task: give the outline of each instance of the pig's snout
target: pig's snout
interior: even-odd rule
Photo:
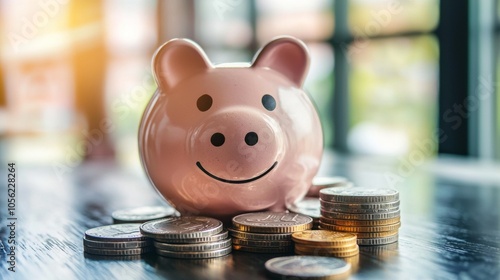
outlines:
[[[191,154],[199,169],[207,175],[217,180],[228,183],[247,183],[265,176],[275,168],[283,154],[285,145],[282,130],[277,121],[272,117],[256,109],[239,107],[216,112],[202,122],[199,126],[191,135],[190,144]]]

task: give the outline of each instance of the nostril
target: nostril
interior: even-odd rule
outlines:
[[[245,141],[247,145],[252,146],[256,144],[257,144],[258,140],[258,135],[254,132],[248,132],[245,137]]]
[[[218,147],[223,145],[225,141],[225,138],[223,134],[221,133],[214,133],[211,138],[211,142],[214,146]]]

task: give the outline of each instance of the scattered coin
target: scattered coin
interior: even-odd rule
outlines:
[[[141,232],[146,236],[157,239],[184,239],[208,237],[221,232],[222,230],[222,222],[213,218],[194,216],[187,216],[185,217],[176,217],[150,221],[143,224],[140,227]]]
[[[265,267],[270,273],[279,277],[296,277],[302,279],[329,279],[329,277],[339,276],[343,275],[347,276],[349,273],[352,266],[345,261],[335,258],[312,256],[289,256],[287,257],[281,257],[270,259],[265,263]]]
[[[114,225],[108,225],[94,228],[90,229],[85,232],[85,239],[90,240],[108,242],[116,242],[139,241],[144,241],[148,238],[141,233],[139,228],[140,224],[116,224]]]
[[[249,213],[236,216],[232,219],[233,225],[236,230],[259,233],[288,233],[310,229],[312,226],[312,218],[301,214],[280,212],[259,212],[257,213]]]
[[[146,206],[142,207],[121,210],[113,211],[112,216],[114,223],[143,223],[151,220],[164,218],[176,215],[176,211],[173,207],[157,206]]]
[[[318,198],[310,197],[304,197],[303,199],[291,205],[287,206],[287,209],[291,212],[308,216],[314,219],[318,219],[321,217],[320,208],[321,207],[320,202]]]

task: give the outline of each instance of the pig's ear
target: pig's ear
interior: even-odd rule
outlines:
[[[204,71],[208,70],[212,67],[204,52],[199,45],[190,40],[184,39],[173,39],[164,44],[158,49],[153,58],[153,71],[157,82],[160,88],[166,91],[170,90],[183,80]]]
[[[262,48],[256,55],[252,64],[252,67],[263,67],[272,69],[282,74],[291,80],[296,86],[301,87],[306,76],[309,64],[309,56],[305,44],[301,41],[292,37],[281,37],[271,41]]]

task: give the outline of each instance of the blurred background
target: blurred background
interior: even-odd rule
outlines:
[[[213,63],[249,61],[260,47],[276,35],[291,35],[302,39],[309,48],[312,60],[305,86],[317,105],[324,126],[326,147],[338,153],[399,159],[430,159],[446,154],[496,161],[500,158],[500,101],[498,87],[499,66],[496,46],[500,33],[500,6],[497,0],[309,0],[305,1],[225,0],[87,0],[83,1],[69,0],[0,0],[0,115],[1,159],[37,164],[50,164],[57,173],[64,174],[83,160],[114,159],[120,164],[140,171],[137,143],[137,132],[141,115],[156,87],[151,75],[150,62],[155,49],[169,39],[180,37],[191,38],[202,46]]]

